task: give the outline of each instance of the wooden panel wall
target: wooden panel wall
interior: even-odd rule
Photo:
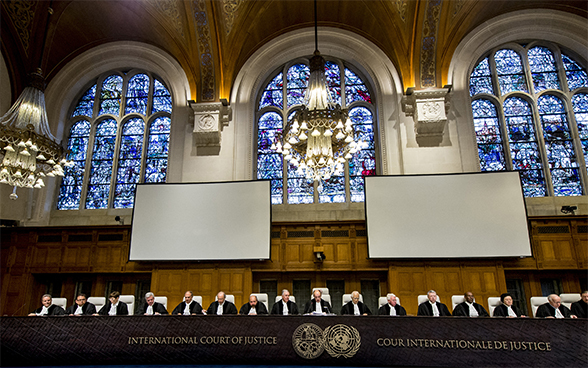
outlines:
[[[80,275],[87,275],[93,282],[92,293],[100,295],[104,291],[108,281],[114,279],[122,281],[123,293],[134,293],[134,285],[139,280],[151,279],[151,290],[157,295],[167,295],[170,310],[181,301],[186,289],[202,296],[204,307],[210,305],[219,289],[234,295],[238,305],[245,303],[249,294],[259,290],[259,281],[268,278],[277,280],[279,290],[290,287],[295,278],[312,280],[313,287],[325,287],[328,280],[345,279],[347,293],[360,288],[362,279],[380,279],[381,295],[392,292],[398,295],[409,313],[416,313],[417,296],[434,288],[451,309],[450,296],[472,291],[480,304],[485,305],[487,297],[499,295],[506,290],[505,273],[520,272],[527,279],[530,296],[540,293],[540,273],[549,271],[561,278],[564,292],[579,292],[578,287],[584,283],[588,261],[588,220],[578,217],[530,218],[532,257],[500,259],[403,260],[369,260],[365,223],[351,222],[316,224],[274,224],[271,238],[271,259],[266,261],[200,262],[128,262],[130,226],[41,228],[2,228],[1,261],[1,291],[0,314],[23,315],[39,303],[40,297],[44,292],[44,278],[57,275],[64,283],[60,296],[73,298],[73,286]],[[321,262],[316,259],[314,252],[323,252],[327,258]]]

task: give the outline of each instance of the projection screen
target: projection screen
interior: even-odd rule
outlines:
[[[437,258],[482,257],[508,257],[531,256],[531,249],[524,198],[518,171],[483,173],[424,175],[381,176],[365,177],[366,209],[366,220],[368,239],[368,254],[370,258]]]
[[[130,261],[193,260],[225,260],[270,259],[271,212],[270,191],[270,181],[261,181],[202,183],[162,184],[146,184],[138,185],[136,191],[129,256]]]

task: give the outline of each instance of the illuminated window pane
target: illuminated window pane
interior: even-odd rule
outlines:
[[[530,68],[531,69],[535,92],[539,92],[548,89],[560,89],[560,86],[555,59],[552,52],[548,49],[543,47],[534,47],[528,51],[528,56]]]
[[[149,92],[150,78],[145,74],[137,74],[130,79],[128,83],[126,97],[126,105],[125,114],[133,113],[137,113],[145,115],[147,114],[147,106],[149,98]]]
[[[66,158],[75,164],[70,167],[64,166],[64,175],[60,189],[60,193],[58,199],[57,208],[61,210],[75,210],[79,209],[84,176],[88,145],[90,134],[90,122],[83,120],[76,123],[70,130],[70,135],[67,146],[69,153]]]
[[[170,93],[161,81],[154,79],[153,104],[152,113],[162,112],[166,112],[171,114],[172,110],[172,98]]]
[[[345,67],[345,86],[346,104],[349,105],[355,101],[364,101],[370,103],[372,103],[370,94],[366,86],[360,78],[353,72]]]
[[[116,140],[117,122],[113,119],[107,119],[99,123],[96,130],[92,157],[86,204],[86,209],[98,209],[107,208],[111,182],[113,162]]]
[[[474,128],[476,132],[476,138],[478,145],[478,151],[481,171],[496,171],[505,170],[506,165],[496,108],[490,101],[483,99],[472,100],[472,108],[474,115]]]
[[[572,101],[573,109],[575,116],[576,120],[583,153],[586,165],[588,165],[588,94],[584,93],[580,93],[573,96]]]
[[[341,81],[340,70],[338,64],[331,62],[325,62],[325,75],[327,87],[329,89],[333,102],[336,104],[342,105],[341,100]]]
[[[146,161],[145,166],[145,177],[144,181],[147,183],[163,183],[166,181],[169,149],[169,142],[171,126],[171,119],[166,116],[161,116],[156,119],[151,124],[149,132]]]
[[[493,87],[490,69],[489,63],[489,59],[485,58],[476,66],[470,76],[470,96],[474,96],[478,94],[483,93],[493,94]]]
[[[308,66],[304,64],[297,64],[292,66],[288,69],[287,76],[287,96],[288,106],[291,107],[298,104],[302,104],[304,99],[306,88],[310,74],[310,70]]]
[[[496,52],[494,57],[501,94],[504,95],[510,92],[517,91],[522,91],[527,92],[528,90],[526,83],[522,62],[520,56],[514,50],[504,49]]]
[[[120,112],[120,108],[122,92],[123,78],[117,75],[113,75],[107,78],[106,78],[102,85],[100,96],[100,110],[99,115],[110,114],[118,116]]]
[[[279,73],[268,85],[264,91],[260,100],[259,109],[268,106],[274,106],[279,108],[283,108],[283,74]]]
[[[132,118],[124,124],[122,133],[118,163],[116,184],[114,200],[114,208],[133,208],[134,196],[136,184],[140,181],[141,173],[141,164],[144,130],[144,123],[142,119],[138,118]]]
[[[80,99],[77,104],[71,117],[82,116],[92,117],[93,115],[94,102],[96,94],[96,84],[89,89],[88,89]]]
[[[568,85],[569,90],[571,91],[581,87],[588,87],[588,75],[585,69],[581,67],[572,59],[564,54],[562,54],[562,58],[564,66],[566,73],[566,77]]]

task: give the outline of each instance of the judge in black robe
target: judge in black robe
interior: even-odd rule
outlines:
[[[341,315],[355,315],[355,309],[354,304],[358,306],[359,315],[370,315],[372,314],[369,308],[363,303],[359,300],[359,296],[360,298],[359,292],[355,291],[351,293],[352,300],[342,306],[341,311]]]
[[[521,311],[513,304],[513,299],[511,294],[504,293],[500,296],[502,304],[496,307],[493,312],[493,317],[508,317],[515,318],[509,315],[508,308],[510,306],[512,310],[516,315],[516,317],[527,317],[522,315]]]
[[[43,306],[33,311],[29,316],[36,316],[43,311],[44,306],[47,310],[47,313],[41,316],[57,316],[65,314],[65,310],[61,307],[57,305],[52,305],[52,297],[49,293],[42,296],[42,302]]]
[[[240,309],[239,312],[240,315],[249,315],[253,309],[255,312],[251,314],[259,315],[263,314],[267,315],[268,313],[267,309],[264,303],[260,303],[255,295],[251,295],[250,298],[249,302],[244,304]]]
[[[558,309],[564,318],[576,318],[576,316],[571,313],[570,309],[561,303],[561,299],[557,294],[552,294],[548,296],[548,302],[539,306],[535,314],[535,318],[556,318],[556,309]]]
[[[474,302],[474,298],[473,293],[469,292],[465,292],[464,297],[465,301],[455,306],[453,312],[453,316],[460,316],[471,317],[470,310],[470,304],[478,314],[478,317],[489,317],[489,315],[485,308],[479,304]]]
[[[385,315],[390,316],[391,307],[392,308],[394,308],[397,316],[403,316],[407,315],[406,311],[403,307],[398,304],[397,305],[397,300],[395,295],[393,294],[389,294],[387,298],[387,303],[379,308],[378,315]]]
[[[578,300],[578,301],[571,304],[571,313],[579,318],[588,318],[588,291],[584,291],[581,295],[582,299]]]
[[[87,298],[85,294],[79,294],[76,298],[75,302],[72,306],[68,307],[64,314],[69,315],[76,315],[75,313],[80,305],[81,306],[82,314],[77,315],[93,315],[97,313],[95,305],[91,303],[87,302]]]
[[[434,316],[433,312],[432,303],[436,305],[439,312],[439,316],[452,316],[445,304],[441,303],[437,301],[437,295],[434,290],[430,290],[427,294],[429,300],[426,301],[418,306],[417,316]]]
[[[201,305],[197,301],[193,300],[193,294],[191,291],[187,291],[184,296],[184,300],[177,305],[172,312],[172,315],[183,315],[187,304],[189,304],[189,315],[198,314],[203,314],[203,309]]]
[[[153,302],[152,307],[154,316],[157,312],[158,313],[162,315],[167,315],[168,311],[167,310],[163,304],[157,302]],[[147,311],[148,305],[149,304],[145,303],[140,307],[139,314],[144,315]],[[199,303],[193,302],[197,304]]]
[[[316,312],[316,307],[318,302],[320,305],[320,310],[324,313],[328,314],[332,314],[332,309],[330,303],[322,299],[322,292],[318,289],[314,291],[314,298],[308,301],[305,305],[304,314],[312,313]]]
[[[103,307],[99,310],[98,315],[103,315],[105,316],[110,315],[109,313],[112,305],[116,305],[116,315],[129,315],[127,304],[123,302],[120,302],[119,297],[120,299],[120,292],[115,291],[110,294],[109,299]]]
[[[282,292],[282,299],[276,302],[273,306],[270,314],[275,315],[284,315],[284,308],[285,306],[288,315],[295,315],[299,314],[299,312],[296,303],[290,300],[290,292],[285,288]]]
[[[237,308],[233,303],[226,300],[226,294],[222,291],[217,294],[217,301],[211,303],[207,311],[207,315],[216,315],[218,310],[218,306],[222,304],[222,315],[229,314],[238,314]]]

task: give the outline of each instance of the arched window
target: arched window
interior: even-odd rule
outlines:
[[[525,45],[513,44],[497,48],[481,59],[471,72],[469,88],[481,171],[516,170],[520,172],[525,196],[530,197],[555,196],[577,196],[586,194],[588,146],[588,75],[585,69],[556,45],[533,43]]]
[[[310,181],[292,165],[284,162],[282,155],[271,149],[271,145],[281,133],[285,122],[293,118],[294,114],[302,105],[308,82],[310,71],[307,60],[285,65],[270,77],[258,100],[256,117],[257,125],[257,179],[271,179],[272,204],[347,203],[364,201],[363,177],[376,174],[375,144],[374,137],[375,113],[370,90],[360,76],[342,61],[330,59],[325,63],[326,82],[334,102],[349,110],[349,116],[360,139],[368,144],[367,148],[360,151],[347,161],[344,174],[317,183]]]
[[[63,210],[119,208],[132,208],[134,204],[134,195],[136,184],[143,182],[165,182],[167,170],[172,103],[171,95],[164,83],[149,73],[134,73],[112,72],[98,78],[97,83],[84,92],[73,109],[68,144],[68,159],[74,162],[73,166],[65,169],[65,175],[61,184],[57,208]]]

